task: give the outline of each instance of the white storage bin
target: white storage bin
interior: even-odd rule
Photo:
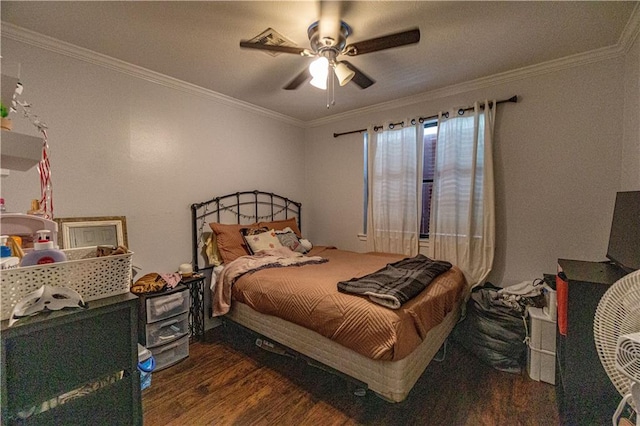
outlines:
[[[189,330],[188,317],[188,313],[186,312],[175,317],[168,318],[164,320],[154,323],[145,325],[146,343],[147,348],[161,345],[170,342],[188,334]]]
[[[153,348],[149,348],[156,361],[156,366],[154,371],[157,371],[166,368],[187,357],[189,353],[189,338],[188,335],[178,340],[171,343]]]
[[[529,376],[534,380],[541,381],[555,385],[555,353],[550,352],[529,347],[527,357],[527,368]]]
[[[129,293],[132,273],[132,252],[111,256],[97,257],[95,246],[63,250],[67,257],[67,261],[41,265],[37,265],[4,270],[0,275],[1,281],[0,302],[0,319],[4,320],[9,318],[15,305],[31,292],[37,290],[43,285],[61,286],[71,288],[80,294],[85,302],[96,300],[110,296]]]
[[[556,322],[552,320],[545,314],[541,308],[528,307],[527,310],[529,317],[529,327],[530,347],[539,350],[555,353],[556,351]]]
[[[190,302],[189,296],[189,292],[185,290],[161,297],[146,298],[147,323],[153,323],[188,311]]]
[[[549,319],[553,321],[557,321],[557,294],[556,290],[552,289],[549,285],[545,283],[543,287],[543,292],[545,299],[545,307],[543,308],[543,312]]]

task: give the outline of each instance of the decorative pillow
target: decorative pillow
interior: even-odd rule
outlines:
[[[288,226],[295,232],[298,237],[302,237],[295,218],[289,218],[289,219],[249,224],[230,224],[210,223],[209,225],[216,235],[216,241],[219,253],[223,263],[228,263],[241,256],[251,254],[240,231],[243,228],[252,228],[267,227],[267,229],[282,230]]]
[[[276,235],[275,230],[271,229],[266,232],[258,233],[251,235],[245,236],[245,240],[250,249],[252,253],[256,253],[261,250],[272,249],[282,247],[282,245]]]
[[[301,244],[299,239],[292,229],[288,227],[281,231],[276,231],[276,235],[282,245],[287,247],[293,251],[298,252],[303,254],[307,252]]]
[[[207,233],[208,235],[206,239],[205,246],[205,251],[208,261],[210,265],[218,266],[222,264],[222,259],[217,245],[217,241],[216,234],[212,232],[213,233]]]
[[[313,248],[313,244],[307,239],[300,239],[300,243],[304,249],[308,252]]]
[[[251,254],[246,246],[243,236],[240,231],[243,228],[257,228],[259,227],[257,223],[251,224],[228,224],[210,223],[209,225],[216,235],[216,241],[220,255],[224,263],[228,263],[241,256]]]
[[[257,225],[261,226],[265,226],[269,229],[273,229],[277,231],[279,230],[283,230],[288,227],[292,229],[298,237],[301,237],[301,233],[295,218],[291,218],[287,219],[268,222],[261,222]]]
[[[270,229],[266,227],[258,227],[254,228],[241,228],[240,231],[241,233],[244,237],[259,234],[266,232],[268,232]]]

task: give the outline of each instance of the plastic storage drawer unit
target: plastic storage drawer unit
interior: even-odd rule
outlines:
[[[157,371],[168,367],[187,357],[189,353],[189,336],[185,336],[172,343],[154,348],[150,348],[151,351],[156,361],[156,366],[155,371]]]
[[[189,330],[188,316],[188,312],[150,324],[146,324],[145,329],[145,340],[147,348],[158,346],[170,342],[188,334]]]
[[[139,295],[138,337],[141,344],[151,350],[156,361],[156,370],[168,367],[187,357],[189,353],[189,314],[191,301],[188,287],[179,283],[175,288],[155,293]]]
[[[162,297],[154,297],[146,299],[146,305],[147,323],[153,323],[176,315],[184,312],[188,312],[190,299],[188,291],[179,291]]]

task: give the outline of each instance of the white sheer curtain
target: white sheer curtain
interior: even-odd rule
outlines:
[[[468,111],[461,115],[454,111],[450,112],[447,119],[443,113],[439,114],[436,154],[436,169],[431,203],[429,257],[450,261],[462,269],[470,287],[483,283],[491,269],[494,256],[495,224],[493,157],[492,149],[496,102],[492,102],[493,108],[488,108],[489,102],[485,101],[483,111],[479,103],[475,103],[473,111]]]
[[[372,251],[404,254],[414,256],[418,253],[419,237],[419,227],[421,211],[421,194],[423,146],[422,126],[417,123],[413,125],[396,126],[392,129],[376,132],[370,127],[368,131],[368,198],[367,221],[367,250]],[[411,123],[406,118],[403,123]],[[388,129],[388,123],[383,128]]]

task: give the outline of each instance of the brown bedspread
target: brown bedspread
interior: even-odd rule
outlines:
[[[240,277],[232,287],[232,299],[245,304],[261,313],[276,316],[310,329],[372,359],[396,361],[405,357],[417,347],[430,329],[439,324],[464,295],[467,286],[462,272],[455,266],[435,279],[429,287],[395,311],[373,303],[366,297],[341,293],[337,289],[337,282],[366,275],[383,267],[388,263],[397,261],[406,256],[390,254],[364,254],[323,247],[315,247],[308,255],[328,259],[327,263],[261,270]]]

